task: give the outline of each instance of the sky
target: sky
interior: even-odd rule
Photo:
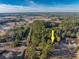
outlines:
[[[10,13],[15,12],[79,12],[79,0],[0,0],[0,13],[4,13],[9,12],[7,13],[12,12]]]

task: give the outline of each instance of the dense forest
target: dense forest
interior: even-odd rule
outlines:
[[[79,42],[78,41],[79,37],[78,39],[79,35],[79,18],[78,20],[79,17],[63,17],[61,18],[57,18],[53,19],[50,21],[43,21],[37,20],[32,23],[31,26],[30,31],[31,29],[30,34],[31,32],[30,37],[28,41],[27,39],[28,45],[26,49],[25,54],[26,58],[31,59],[49,59],[50,55],[51,57],[51,53],[55,48],[56,50],[56,45],[57,47],[58,48],[61,43],[62,39],[63,40],[66,42],[62,42],[67,44],[69,43],[66,41],[68,37],[70,41],[71,38],[73,42],[74,40],[75,42],[74,43],[78,44]],[[53,44],[51,41],[51,31],[52,29],[55,30],[55,39]]]
[[[65,45],[68,44],[66,45],[70,44],[74,44],[75,43],[76,45],[79,44],[79,17],[77,16],[63,16],[61,17],[51,17],[51,20],[50,21],[38,20],[32,21],[34,22],[30,24],[28,23],[23,23],[20,27],[13,29],[9,30],[6,36],[3,37],[0,37],[1,38],[0,41],[1,42],[8,42],[8,44],[14,47],[21,45],[19,44],[21,40],[26,40],[26,48],[24,52],[24,58],[29,59],[48,59],[52,56],[54,52],[53,52],[54,50],[63,48],[64,43]],[[51,33],[53,29],[55,31],[55,35],[53,36],[55,36],[54,43],[51,42]],[[78,46],[76,49],[77,52],[79,50]]]

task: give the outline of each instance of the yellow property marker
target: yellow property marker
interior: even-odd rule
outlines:
[[[52,30],[52,33],[51,38],[53,44],[54,42],[54,38],[55,40],[54,32],[56,31]]]

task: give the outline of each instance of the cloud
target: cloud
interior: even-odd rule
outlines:
[[[32,0],[28,2],[32,5],[30,6],[36,6],[37,4],[33,1]]]
[[[10,13],[15,12],[79,12],[79,6],[78,8],[79,5],[72,5],[58,6],[51,7],[47,6],[43,6],[39,5],[41,6],[35,4],[34,2],[30,1],[31,5],[29,6],[22,6],[12,5],[4,4],[0,4],[0,13],[12,12]]]

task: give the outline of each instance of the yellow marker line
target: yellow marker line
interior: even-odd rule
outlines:
[[[51,40],[53,44],[54,42],[54,38],[55,40],[54,32],[56,31],[52,30]]]

